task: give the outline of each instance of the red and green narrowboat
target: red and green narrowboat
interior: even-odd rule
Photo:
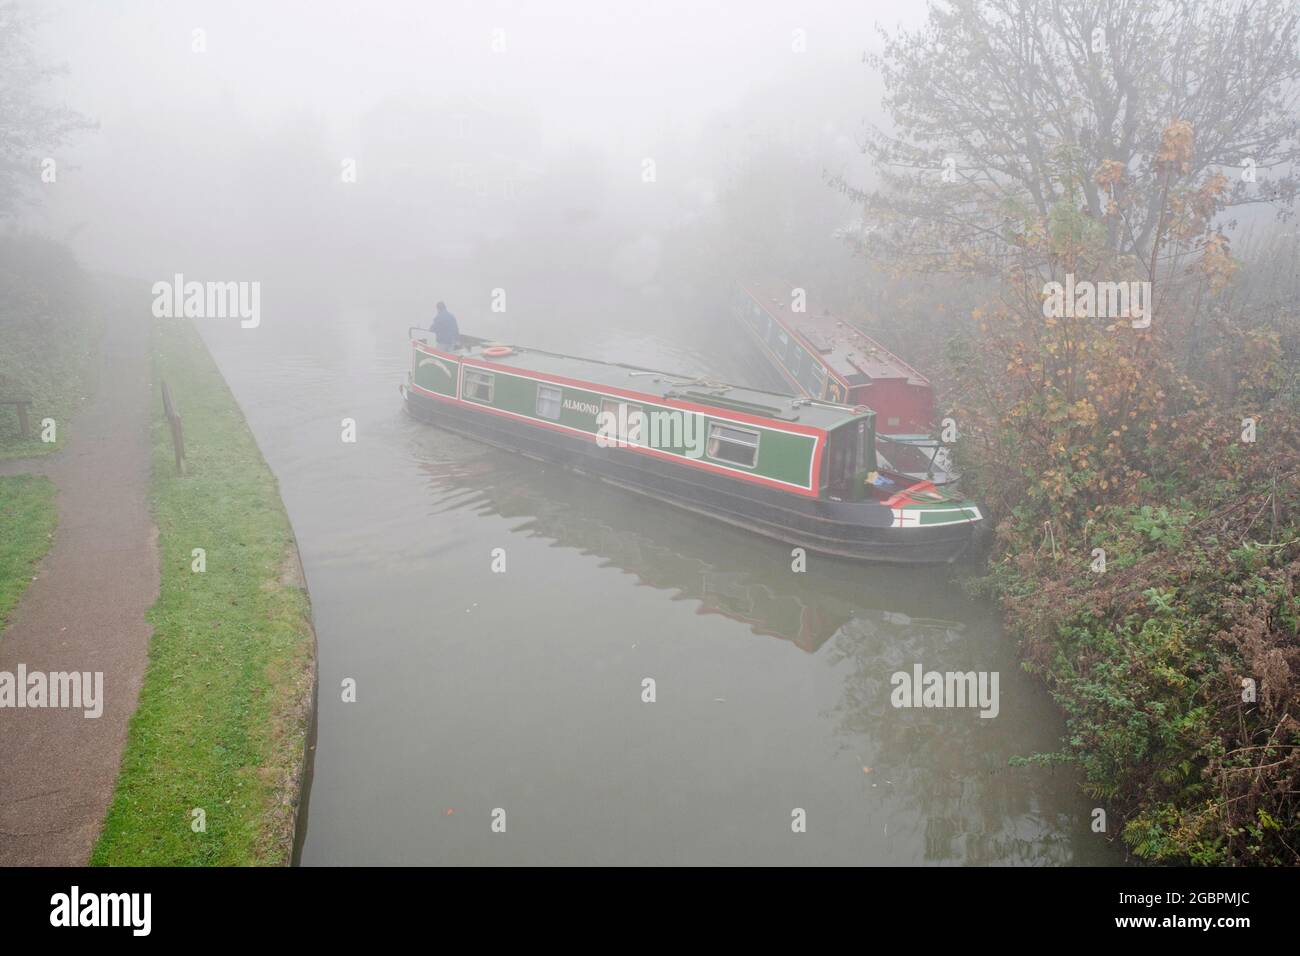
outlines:
[[[966,550],[982,517],[979,507],[929,483],[882,471],[876,463],[875,413],[867,408],[728,385],[641,367],[599,361],[463,337],[457,350],[434,346],[419,330],[412,330],[410,375],[402,391],[412,415],[481,441],[563,466],[670,504],[807,549],[852,558],[903,563],[950,562]]]
[[[932,385],[923,374],[851,323],[841,319],[807,296],[806,291],[781,281],[749,279],[737,281],[734,299],[735,317],[759,353],[794,393],[848,405],[864,405],[876,412],[877,452],[882,468],[944,484],[955,481],[946,447],[933,437],[934,401]]]

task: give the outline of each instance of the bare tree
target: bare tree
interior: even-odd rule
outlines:
[[[893,131],[872,130],[863,146],[882,176],[879,190],[865,190],[839,179],[834,184],[864,206],[874,229],[864,240],[869,251],[926,269],[993,270],[1028,222],[1045,220],[1056,205],[1068,202],[1104,228],[1109,251],[1152,263],[1161,243],[1162,211],[1168,204],[1169,168],[1158,161],[1162,133],[1172,121],[1189,125],[1195,146],[1180,179],[1186,185],[1230,170],[1220,207],[1272,202],[1284,216],[1297,188],[1297,94],[1300,78],[1297,36],[1300,7],[1288,0],[937,0],[924,27],[892,36],[882,31],[884,50],[868,60],[883,76]]]
[[[94,126],[85,117],[69,109],[50,105],[45,96],[47,83],[61,70],[41,61],[32,44],[34,17],[28,8],[13,0],[0,0],[0,219],[14,216],[30,187],[40,182],[43,159],[75,133]]]

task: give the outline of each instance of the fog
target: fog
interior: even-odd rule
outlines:
[[[875,25],[914,25],[924,11],[880,3],[727,3],[702,8],[692,3],[160,3],[62,4],[47,9],[39,37],[46,59],[65,68],[52,95],[99,124],[60,151],[61,174],[20,225],[66,240],[87,267],[155,281],[179,272],[198,279],[262,281],[268,322],[292,321],[275,302],[292,287],[337,295],[424,323],[434,299],[447,299],[471,331],[493,288],[510,290],[510,310],[556,321],[599,300],[591,315],[609,315],[623,297],[710,296],[743,269],[845,271],[850,255],[833,233],[855,218],[854,206],[826,185],[829,175],[867,182],[866,162],[858,146],[865,122],[878,122],[879,91],[862,58],[879,43]]]
[[[67,724],[41,696],[0,733],[0,864],[617,864],[1296,865],[1297,657],[1294,596],[1300,538],[1300,10],[1293,0],[831,0],[432,2],[425,0],[0,0],[0,711],[13,674],[100,674],[93,727]]]

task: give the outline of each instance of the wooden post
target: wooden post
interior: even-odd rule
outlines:
[[[177,474],[185,475],[184,460],[184,439],[181,419],[175,408],[167,383],[162,381],[161,386],[164,409],[168,422],[173,444]]]
[[[184,461],[184,441],[182,424],[179,414],[171,419],[171,428],[177,472],[180,476],[185,474]]]
[[[9,405],[14,406],[18,419],[20,434],[23,439],[29,438],[30,429],[28,407],[32,404],[31,400],[6,398],[0,397],[0,406]]]

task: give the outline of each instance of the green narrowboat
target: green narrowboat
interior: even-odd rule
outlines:
[[[929,483],[877,468],[874,413],[868,408],[739,387],[625,364],[597,361],[462,336],[457,350],[435,346],[421,330],[412,330],[410,372],[403,390],[408,410],[416,417],[491,444],[572,469],[682,508],[810,550],[851,558],[900,563],[951,562],[966,550],[982,517],[979,507]]]

